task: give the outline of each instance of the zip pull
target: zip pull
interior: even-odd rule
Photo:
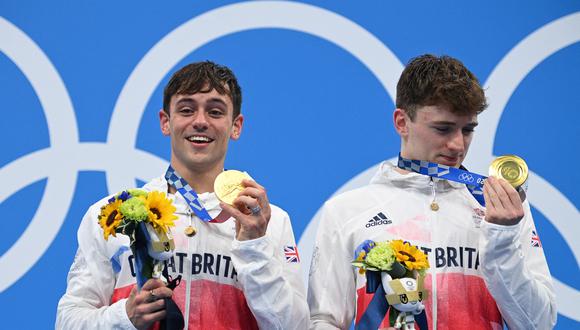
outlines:
[[[184,230],[184,234],[188,237],[192,237],[196,235],[197,231],[193,226],[192,223],[193,223],[193,219],[191,209],[190,211],[188,208],[187,213],[189,220],[189,224]]]
[[[436,201],[436,195],[435,182],[434,182],[432,177],[430,177],[430,181],[429,183],[431,187],[432,197],[432,201],[430,205],[431,210],[433,211],[437,211],[439,210],[439,206],[437,202]]]

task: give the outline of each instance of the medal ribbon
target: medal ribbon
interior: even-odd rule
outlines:
[[[437,178],[440,178],[465,184],[468,190],[479,203],[480,205],[485,206],[485,203],[482,188],[487,177],[468,171],[464,168],[457,168],[426,161],[412,160],[404,158],[399,154],[398,161],[398,167],[405,170]]]
[[[179,174],[170,164],[165,174],[166,181],[177,190],[187,202],[190,208],[198,218],[205,222],[224,222],[230,217],[223,210],[214,220],[209,214],[193,188]]]

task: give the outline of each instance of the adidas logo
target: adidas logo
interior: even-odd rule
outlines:
[[[365,227],[368,228],[375,226],[382,225],[390,224],[393,222],[385,216],[382,212],[379,212],[378,214],[368,221]]]

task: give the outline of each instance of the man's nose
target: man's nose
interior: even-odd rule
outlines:
[[[465,148],[465,145],[464,136],[461,130],[457,130],[450,139],[447,144],[448,148],[449,149],[455,152],[464,152]]]
[[[196,112],[192,125],[197,130],[203,130],[207,129],[208,125],[207,115],[203,110],[202,112],[201,110]]]

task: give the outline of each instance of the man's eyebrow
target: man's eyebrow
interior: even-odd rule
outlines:
[[[184,98],[180,99],[180,100],[176,102],[176,106],[177,105],[185,103],[195,103],[195,101],[191,98]]]
[[[189,104],[195,104],[197,101],[194,99],[189,97],[185,97],[183,98],[182,98],[176,102],[176,105]],[[211,98],[206,101],[209,104],[220,104],[225,106],[227,105],[225,101],[223,99],[216,97],[212,98]]]
[[[223,99],[215,97],[210,99],[209,98],[208,103],[219,103],[225,105],[226,105],[226,103]]]
[[[458,123],[452,121],[448,121],[443,120],[439,121],[435,121],[431,123],[437,125],[443,125],[454,126]],[[468,123],[465,126],[474,127],[478,126],[478,122],[476,121]]]
[[[436,121],[432,122],[432,124],[441,125],[448,125],[455,126],[456,124],[456,123],[452,121],[448,121],[442,120],[440,121]]]

